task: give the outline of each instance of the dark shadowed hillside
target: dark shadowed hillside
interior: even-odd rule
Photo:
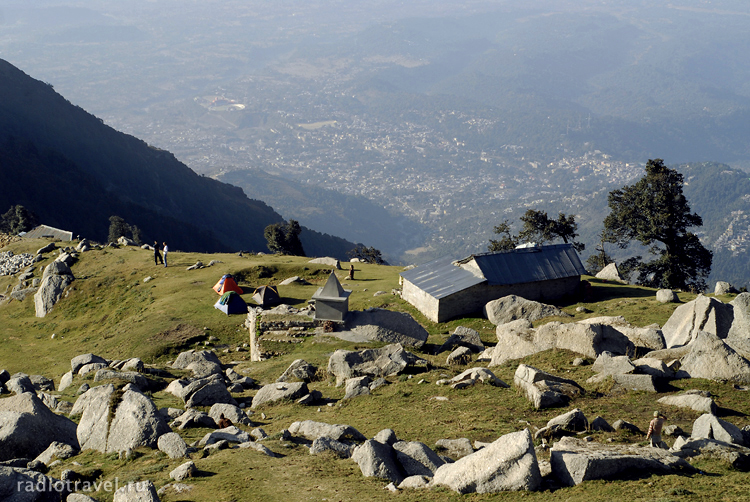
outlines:
[[[43,221],[69,229],[76,233],[100,240],[106,238],[109,215],[118,214],[129,223],[140,227],[148,239],[169,239],[176,248],[206,251],[241,249],[262,251],[266,249],[263,233],[265,226],[282,220],[281,216],[265,203],[247,198],[242,189],[198,175],[166,151],[151,147],[137,138],[118,132],[57,94],[51,86],[31,78],[7,62],[0,60],[0,148],[0,160],[0,208],[21,203],[38,214]],[[341,256],[341,248],[352,249],[353,243],[306,230],[310,248]]]

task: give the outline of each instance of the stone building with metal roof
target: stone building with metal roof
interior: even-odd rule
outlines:
[[[490,301],[512,294],[534,301],[552,301],[574,295],[578,292],[581,276],[587,273],[571,243],[557,245],[525,247],[503,252],[476,254],[460,260],[441,258],[401,273],[402,283],[402,297],[435,323],[479,311]]]

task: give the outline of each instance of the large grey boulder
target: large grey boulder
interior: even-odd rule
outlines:
[[[62,392],[66,389],[72,384],[73,380],[73,373],[74,372],[71,371],[67,372],[61,377],[60,382],[58,385],[58,391]]]
[[[370,389],[369,387],[373,380],[368,376],[361,376],[348,379],[345,382],[345,394],[343,399],[349,399],[361,396],[370,395]]]
[[[657,392],[654,380],[654,376],[649,374],[608,374],[602,373],[587,379],[587,383],[593,384],[600,383],[608,379],[612,380],[616,388],[627,390],[653,392]]]
[[[71,360],[71,366],[72,374],[75,375],[79,373],[79,371],[83,366],[94,363],[101,363],[108,366],[107,360],[99,356],[95,355],[91,353],[78,355]]]
[[[25,393],[0,399],[0,461],[16,458],[33,458],[41,454],[54,442],[65,443],[77,449],[79,445],[76,435],[76,424],[68,418],[54,414],[34,393]]]
[[[575,397],[583,393],[583,388],[574,381],[555,376],[528,365],[522,364],[517,368],[514,377],[514,384],[522,390],[527,398],[536,409],[567,405],[570,399]]]
[[[278,383],[267,384],[260,389],[253,398],[251,408],[255,409],[260,406],[267,403],[271,403],[282,400],[291,400],[298,399],[310,393],[305,382],[282,382]]]
[[[702,438],[698,439],[690,438],[676,441],[671,450],[673,454],[682,458],[691,458],[699,455],[703,458],[709,458],[719,460],[724,462],[735,469],[746,472],[750,470],[750,448],[745,447],[735,444],[713,439]]]
[[[358,464],[364,477],[373,477],[386,480],[397,484],[401,482],[404,478],[398,464],[395,459],[395,451],[390,445],[384,444],[374,440],[368,440],[355,449],[351,458]]]
[[[109,365],[107,363],[103,363],[93,362],[95,363],[84,364],[78,371],[78,376],[82,377],[90,373],[94,373],[102,369],[109,369]]]
[[[338,386],[350,378],[367,375],[374,377],[383,377],[396,375],[410,367],[427,367],[429,362],[404,350],[400,344],[392,344],[378,349],[369,349],[358,351],[336,350],[329,359],[327,371],[336,377]]]
[[[719,418],[712,414],[706,413],[695,420],[690,437],[696,439],[702,438],[715,439],[729,443],[741,445],[745,445],[744,437],[742,431],[736,426]]]
[[[318,368],[315,366],[302,359],[297,359],[291,363],[291,364],[276,381],[279,382],[302,381],[308,383],[315,379]]]
[[[733,287],[729,282],[723,281],[717,281],[714,292],[715,295],[724,295],[737,292],[736,288]]]
[[[628,344],[622,337],[627,338],[634,347],[650,350],[660,350],[666,348],[664,337],[661,329],[656,325],[641,327],[633,326],[621,316],[600,316],[586,319],[578,322],[581,324],[597,325],[602,332],[603,338],[610,344],[614,344],[618,349],[612,352],[619,354],[633,354],[631,347],[624,347]]]
[[[740,294],[732,300],[729,304],[731,306],[733,315],[732,324],[727,335],[727,341],[730,342],[737,340],[747,341],[750,337],[750,293],[745,292]]]
[[[197,474],[198,470],[193,461],[189,461],[182,464],[173,470],[169,472],[169,477],[174,480],[178,482],[188,478],[193,477]]]
[[[138,482],[132,482],[125,486],[118,489],[114,495],[113,502],[160,502],[157,492],[151,481],[140,481]]]
[[[192,381],[182,388],[182,392],[186,407],[191,408],[201,406],[212,406],[217,403],[223,403],[237,405],[237,401],[232,397],[225,384],[220,374],[213,374],[209,377]]]
[[[533,328],[531,321],[524,319],[519,319],[511,322],[498,325],[496,329],[496,334],[498,342],[492,351],[491,361],[488,366],[492,367],[500,365],[509,360],[513,360],[520,359],[538,352],[554,348],[555,344],[554,339],[542,339],[536,337],[537,330]]]
[[[459,493],[493,493],[503,491],[536,491],[541,485],[542,479],[530,431],[526,430],[502,436],[488,446],[453,463],[440,466],[435,472],[432,484],[446,486]]]
[[[350,311],[346,319],[346,329],[351,331],[369,340],[390,343],[397,343],[409,347],[421,348],[428,339],[428,331],[423,327],[408,313],[375,308],[371,308],[364,311]]]
[[[104,368],[97,371],[94,378],[94,382],[99,382],[109,380],[121,380],[132,384],[144,391],[148,389],[149,385],[148,379],[139,373],[134,371],[118,371],[107,368]]]
[[[35,460],[48,465],[55,459],[66,459],[78,454],[77,448],[65,443],[56,441],[51,443],[47,449],[36,457]]]
[[[36,317],[45,317],[52,309],[62,296],[64,291],[74,280],[74,276],[68,265],[60,261],[55,261],[46,266],[43,274],[42,281],[37,291],[34,295],[35,309]]]
[[[622,283],[627,283],[620,274],[616,264],[614,262],[607,265],[600,271],[595,275],[596,278],[601,279],[606,281],[610,281]]]
[[[635,372],[636,368],[628,356],[615,356],[609,352],[606,351],[599,355],[592,366],[592,370],[600,374],[626,374]]]
[[[460,389],[479,383],[484,383],[498,387],[507,388],[510,386],[492,373],[488,368],[474,367],[466,370],[460,374],[448,380],[440,380],[435,383],[439,385],[449,385],[453,388]]]
[[[403,469],[407,477],[414,475],[422,475],[432,477],[437,469],[446,462],[437,455],[437,454],[423,443],[417,442],[397,441],[392,446],[395,451],[397,460]]]
[[[685,408],[704,413],[716,414],[717,407],[714,401],[709,397],[707,397],[698,392],[688,392],[678,395],[666,396],[658,399],[658,402],[663,404],[680,408]]]
[[[171,422],[170,426],[178,428],[180,431],[190,427],[216,428],[218,426],[213,419],[207,414],[201,411],[193,409],[189,409]]]
[[[467,348],[476,353],[483,352],[485,347],[477,331],[467,327],[462,326],[458,326],[442,346],[437,351],[437,353],[452,349],[458,346]]]
[[[314,440],[323,437],[328,437],[332,439],[340,441],[344,440],[359,441],[365,441],[367,438],[357,430],[349,425],[331,424],[309,420],[297,422],[292,423],[288,429],[292,435],[303,437],[310,440]]]
[[[699,331],[711,333],[721,339],[726,338],[732,324],[733,318],[732,307],[714,298],[700,295],[693,300],[677,307],[662,329],[665,339],[668,348],[686,345],[693,341]]]
[[[199,442],[199,446],[204,447],[223,441],[235,443],[243,443],[251,441],[250,435],[246,432],[234,426],[230,426],[223,429],[219,429],[206,434]]]
[[[471,363],[472,357],[472,353],[471,349],[461,346],[452,351],[446,358],[446,364],[449,366],[462,366]]]
[[[324,436],[314,439],[309,451],[310,455],[317,455],[325,452],[330,451],[341,458],[351,458],[356,445],[346,443]]]
[[[173,363],[171,368],[180,369],[187,369],[191,370],[196,378],[203,378],[215,374],[223,375],[222,365],[214,352],[206,350],[196,350],[194,349],[180,353]]]
[[[0,466],[0,500],[10,502],[59,502],[62,494],[54,489],[50,490],[59,480],[44,475],[36,471],[24,468],[4,466]]]
[[[235,405],[224,403],[215,403],[210,409],[208,414],[211,419],[218,424],[219,421],[222,414],[234,424],[239,424],[248,426],[252,425],[252,422],[245,412],[245,411]]]
[[[320,264],[329,266],[341,271],[340,261],[338,259],[330,257],[321,257],[319,258],[315,258],[307,262],[313,264]]]
[[[679,377],[702,378],[714,380],[725,380],[739,382],[750,382],[750,362],[740,355],[727,344],[712,333],[701,331],[697,331],[689,348],[689,353],[682,358],[680,370],[677,375]]]
[[[186,443],[179,434],[171,431],[160,436],[157,441],[157,446],[159,450],[167,455],[171,459],[183,458],[187,456],[187,451],[188,447]]]
[[[519,319],[525,319],[533,322],[551,316],[570,317],[567,313],[553,306],[530,300],[514,295],[509,295],[502,298],[488,302],[483,309],[485,315],[493,324],[498,325],[513,321]]]
[[[10,377],[10,378],[5,384],[5,386],[9,392],[16,394],[31,393],[35,393],[35,388],[29,376],[22,373],[16,373]]]
[[[456,439],[440,439],[436,441],[436,448],[442,449],[449,457],[456,458],[461,458],[475,452],[471,442],[468,438],[458,438]]]
[[[695,471],[689,463],[665,450],[657,448],[630,446],[612,446],[589,442],[570,437],[563,437],[552,446],[550,461],[553,475],[564,485],[573,486],[589,480],[602,479],[610,480],[631,472],[639,472],[660,475]]]
[[[656,294],[656,300],[661,303],[675,303],[679,301],[677,294],[673,290],[669,289],[659,289]]]
[[[171,431],[169,426],[152,401],[146,396],[136,390],[129,390],[116,392],[114,386],[110,384],[91,388],[76,401],[70,415],[82,414],[77,430],[78,440],[82,450],[92,449],[105,453],[119,452],[144,446],[153,448],[157,446],[158,437]]]
[[[636,369],[637,373],[651,375],[657,378],[666,378],[670,379],[675,377],[675,372],[668,366],[662,360],[650,357],[646,357],[640,358],[632,362]]]

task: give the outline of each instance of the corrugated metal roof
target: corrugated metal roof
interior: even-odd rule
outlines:
[[[59,239],[63,241],[70,241],[74,238],[72,232],[59,229],[45,225],[40,225],[23,235],[26,238],[37,238],[50,237]]]
[[[460,267],[453,264],[455,260],[449,257],[444,257],[421,265],[413,269],[400,273],[402,277],[432,296],[439,299],[460,291],[477,284],[484,282],[485,280]]]
[[[571,243],[555,245],[525,248],[496,253],[485,253],[472,256],[490,285],[507,285],[557,279],[582,275],[587,273]]]

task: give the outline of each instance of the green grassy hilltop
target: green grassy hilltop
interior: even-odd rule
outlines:
[[[167,490],[162,501],[278,501],[423,500],[508,500],[571,501],[616,500],[651,501],[744,500],[747,476],[713,460],[692,461],[704,473],[687,476],[634,477],[628,480],[587,482],[574,488],[547,488],[539,492],[460,496],[446,489],[392,493],[383,489],[387,482],[363,477],[356,463],[329,455],[311,456],[304,446],[280,439],[279,433],[297,419],[351,425],[370,438],[384,428],[392,428],[401,440],[420,441],[433,448],[437,439],[466,437],[472,440],[491,441],[508,432],[543,427],[549,419],[578,406],[590,420],[599,415],[611,423],[622,418],[645,430],[660,394],[612,391],[605,386],[592,387],[584,382],[594,374],[590,366],[572,366],[573,353],[554,349],[525,359],[526,363],[579,382],[588,392],[565,409],[534,410],[518,390],[478,385],[461,391],[433,384],[438,380],[456,375],[467,367],[447,367],[444,354],[432,353],[459,324],[478,330],[486,346],[495,344],[494,325],[479,316],[433,324],[391,291],[399,287],[399,267],[356,264],[355,281],[345,281],[346,271],[337,273],[346,289],[351,289],[350,310],[380,307],[411,313],[431,334],[426,346],[413,352],[433,363],[429,372],[393,378],[371,396],[341,401],[345,391],[319,370],[320,379],[310,385],[334,405],[305,406],[289,403],[260,407],[250,418],[271,436],[263,443],[280,456],[273,459],[253,450],[223,450],[205,458],[192,455],[201,475],[186,482],[194,488],[178,494]],[[46,318],[35,318],[33,298],[0,303],[0,369],[47,376],[58,382],[76,355],[91,352],[109,359],[141,358],[148,365],[165,369],[180,351],[198,347],[214,349],[222,362],[264,384],[273,382],[294,359],[302,358],[324,370],[333,350],[369,347],[310,332],[299,343],[278,345],[279,355],[263,362],[250,362],[250,354],[241,347],[250,340],[241,315],[228,317],[212,307],[218,297],[211,288],[225,272],[237,276],[250,306],[253,287],[276,283],[298,274],[311,284],[279,287],[284,303],[301,308],[325,281],[330,268],[298,257],[169,252],[169,268],[153,265],[153,253],[137,248],[107,248],[82,253],[72,269],[76,279]],[[608,283],[591,278],[594,301],[561,306],[575,321],[586,317],[622,315],[634,325],[664,324],[677,304],[658,304],[651,289]],[[141,449],[129,460],[89,451],[62,462],[49,473],[58,478],[63,469],[72,469],[99,481],[151,480],[158,488],[170,482],[169,472],[182,463],[156,450]],[[701,380],[675,380],[666,391],[696,388],[712,391],[720,408],[719,415],[740,427],[749,424],[750,405],[744,394],[727,384]],[[699,413],[668,408],[669,422],[689,432]],[[616,433],[593,433],[594,440],[645,444],[645,437]],[[46,241],[19,241],[0,250],[34,254]],[[161,390],[150,393],[157,406],[185,407],[180,400]],[[517,361],[491,369],[498,377],[511,384]],[[60,398],[75,402],[77,388],[85,381],[94,386],[91,373],[61,393]],[[209,429],[189,429],[180,432],[188,443],[201,438]],[[8,293],[19,279],[0,276],[0,292]],[[50,253],[36,265],[35,278],[57,254]],[[214,266],[191,271],[185,269],[199,260]],[[90,494],[100,501],[112,501],[112,493],[102,492]],[[249,403],[255,389],[234,396]],[[681,301],[690,301],[695,295],[680,293]],[[591,313],[575,312],[582,305]],[[185,373],[169,369],[176,378]]]

